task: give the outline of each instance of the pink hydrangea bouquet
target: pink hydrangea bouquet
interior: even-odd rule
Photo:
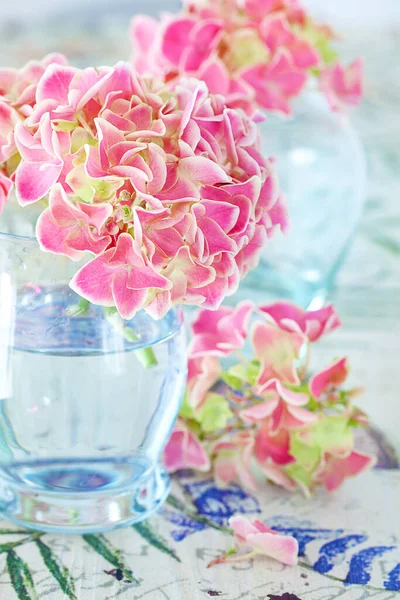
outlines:
[[[332,109],[337,110],[345,106],[358,104],[362,95],[362,64],[359,59],[346,67],[340,63],[331,43],[335,36],[330,27],[316,23],[298,0],[185,0],[183,10],[179,14],[163,16],[160,21],[144,16],[133,18],[131,33],[134,50],[133,63],[138,72],[144,74],[155,74],[169,82],[184,74],[190,74],[206,82],[211,92],[224,94],[230,107],[243,107],[250,115],[258,108],[289,114],[291,110],[291,101],[312,81],[316,81],[327,98]]]
[[[130,319],[143,307],[153,318],[162,318],[173,304],[193,304],[216,310],[224,297],[236,291],[240,280],[257,263],[259,250],[277,228],[286,229],[286,214],[272,164],[261,155],[257,118],[250,117],[241,109],[228,108],[223,96],[210,93],[205,83],[192,78],[167,83],[137,76],[129,65],[121,63],[113,67],[78,69],[66,64],[66,60],[58,55],[48,57],[41,63],[31,63],[20,71],[5,69],[0,70],[0,210],[9,197],[14,185],[19,206],[24,207],[37,203],[41,210],[36,230],[38,240],[43,251],[66,256],[75,262],[87,258],[70,283],[72,289],[89,302],[107,307],[115,307],[124,319]]]
[[[343,387],[349,370],[346,358],[337,359],[327,368],[310,376],[308,370],[310,346],[324,335],[340,326],[340,320],[331,305],[314,312],[307,312],[286,301],[256,308],[251,302],[243,302],[235,308],[223,306],[216,312],[201,311],[192,327],[193,334],[190,347],[189,374],[186,396],[179,419],[165,452],[165,465],[171,471],[188,468],[206,472],[211,469],[218,484],[225,485],[235,481],[250,489],[256,489],[257,474],[290,491],[300,488],[307,496],[321,483],[329,491],[337,489],[347,477],[356,475],[374,465],[374,458],[356,450],[354,446],[354,429],[368,423],[366,415],[352,404],[359,390]],[[246,343],[253,349],[249,360],[242,350]]]

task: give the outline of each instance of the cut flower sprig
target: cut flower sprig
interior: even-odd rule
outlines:
[[[218,484],[225,485],[235,481],[250,489],[257,489],[257,471],[268,480],[290,491],[300,488],[308,497],[317,485],[322,485],[329,491],[337,489],[347,477],[354,476],[371,467],[375,461],[373,457],[357,451],[354,444],[354,430],[369,423],[366,415],[352,403],[361,390],[344,387],[349,371],[347,358],[336,359],[328,368],[313,374],[307,372],[310,349],[317,340],[340,326],[340,321],[332,306],[308,313],[288,302],[279,302],[258,308],[251,302],[243,302],[235,308],[223,306],[216,312],[201,311],[192,326],[187,391],[178,422],[165,451],[165,463],[170,472],[188,467],[205,472],[212,470]],[[247,358],[242,348],[250,343],[253,355]]]

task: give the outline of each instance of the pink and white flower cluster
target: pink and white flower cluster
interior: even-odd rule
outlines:
[[[258,108],[290,114],[291,102],[304,88],[308,82],[316,77],[333,110],[338,110],[349,104],[358,105],[362,95],[362,62],[357,60],[347,68],[339,62],[331,44],[334,34],[328,26],[317,24],[297,0],[186,0],[183,10],[175,15],[164,15],[159,22],[151,17],[138,16],[133,19],[131,32],[134,51],[133,60],[136,69],[142,74],[154,74],[169,81],[184,74],[189,74],[205,81],[212,92],[224,94],[230,107],[243,107],[250,115]]]
[[[0,68],[0,214],[9,195],[13,185],[10,175],[14,172],[19,159],[14,133],[17,124],[25,121],[31,114],[36,103],[36,92],[38,83],[48,66],[52,64],[67,65],[67,60],[63,55],[51,54],[44,58],[42,62],[32,61],[28,63],[20,70],[9,68]]]
[[[339,327],[341,323],[332,306],[308,313],[288,302],[279,302],[258,308],[250,302],[243,302],[235,308],[222,306],[217,312],[201,311],[193,326],[193,336],[191,341],[187,392],[178,422],[165,451],[165,463],[170,472],[187,467],[206,472],[212,469],[217,482],[224,485],[236,481],[250,489],[256,489],[255,471],[290,491],[300,488],[307,496],[320,483],[330,491],[338,488],[346,478],[360,473],[374,464],[374,458],[357,451],[354,446],[353,428],[367,424],[366,415],[353,406],[352,400],[358,391],[342,388],[348,374],[347,360],[343,358],[310,377],[307,372],[310,346],[324,335]],[[249,361],[240,350],[251,343],[253,355]]]
[[[241,278],[257,263],[258,251],[277,228],[286,229],[286,215],[272,164],[261,155],[257,122],[242,110],[227,108],[223,96],[210,94],[205,83],[194,79],[177,80],[168,84],[137,77],[130,66],[123,63],[110,67],[79,69],[69,66],[57,55],[19,71],[2,70],[0,77],[0,206],[4,203],[14,183],[19,204],[24,207],[47,197],[48,202],[37,223],[37,236],[42,249],[78,261],[91,253],[92,259],[79,270],[71,283],[74,290],[92,303],[117,308],[122,318],[129,319],[142,307],[155,318],[162,318],[173,304],[201,305],[210,309],[217,308],[225,296],[235,291]]]

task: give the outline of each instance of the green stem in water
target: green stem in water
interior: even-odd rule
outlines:
[[[90,307],[90,302],[84,298],[80,298],[77,304],[69,306],[66,310],[66,312],[67,316],[71,318],[81,316],[85,314],[89,311]]]
[[[104,308],[105,317],[115,331],[124,337],[128,342],[133,343],[137,342],[139,338],[131,327],[126,326],[115,308]],[[149,368],[157,366],[158,362],[152,347],[147,347],[135,351],[135,354],[140,362],[145,368]]]

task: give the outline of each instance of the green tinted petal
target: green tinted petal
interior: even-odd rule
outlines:
[[[196,420],[196,417],[193,409],[190,405],[189,403],[188,392],[186,391],[181,407],[179,415],[183,418],[189,419]]]
[[[240,378],[228,372],[229,373],[226,373],[222,374],[221,379],[231,388],[236,391],[240,391],[244,388],[245,382]]]
[[[353,446],[353,436],[348,417],[344,415],[338,416],[326,416],[313,426],[310,437],[310,444],[319,448],[325,452],[330,452],[338,449],[349,448],[349,451]]]
[[[225,428],[228,421],[232,418],[233,414],[229,407],[228,401],[222,396],[218,394],[209,394],[205,403],[201,410],[201,412],[197,413],[196,419],[201,425],[202,430],[207,433],[219,430]]]
[[[308,471],[300,465],[294,463],[285,468],[285,470],[288,476],[309,490],[312,486],[312,472]]]
[[[321,456],[321,451],[318,446],[309,445],[303,442],[296,434],[292,434],[290,444],[290,454],[295,458],[298,465],[299,465],[307,471],[313,471],[319,463]]]

